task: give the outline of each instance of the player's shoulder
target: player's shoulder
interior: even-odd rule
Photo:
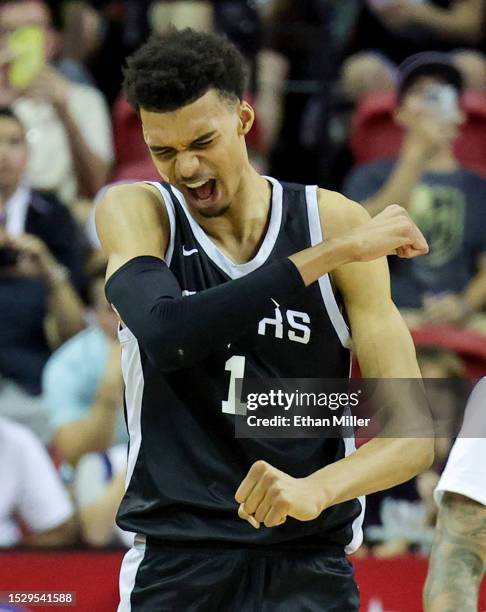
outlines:
[[[106,186],[97,199],[97,211],[110,208],[115,206],[118,210],[122,207],[138,206],[140,203],[149,202],[160,201],[162,197],[159,190],[153,183],[141,182],[134,182],[132,183],[117,183]]]
[[[96,232],[105,254],[110,258],[109,269],[112,273],[130,259],[138,256],[147,255],[163,258],[171,235],[171,229],[168,208],[169,204],[159,187],[144,183],[133,183],[110,186],[99,199],[95,212]]]
[[[166,203],[162,193],[155,184],[143,182],[128,183],[108,185],[97,198],[95,214],[97,231],[104,226],[109,228],[120,223],[130,223],[145,216],[156,217],[165,227],[167,223]]]
[[[318,190],[318,200],[321,223],[325,229],[325,235],[328,237],[336,236],[346,232],[368,221],[370,216],[363,206],[336,191],[320,188]]]

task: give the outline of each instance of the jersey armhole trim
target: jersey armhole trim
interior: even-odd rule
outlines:
[[[332,324],[343,347],[351,349],[351,338],[349,330],[345,320],[339,308],[331,284],[329,274],[325,274],[324,276],[320,277],[318,282],[324,304]],[[318,186],[306,186],[305,190],[308,221],[311,247],[323,241],[323,232],[320,218],[318,202]]]
[[[159,182],[153,181],[144,181],[145,183],[156,187],[161,195],[167,211],[169,221],[170,233],[169,240],[165,255],[165,261],[168,267],[170,265],[174,250],[176,223],[174,205],[169,191],[162,186]]]

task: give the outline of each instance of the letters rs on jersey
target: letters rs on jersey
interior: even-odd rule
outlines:
[[[275,318],[265,318],[261,320],[258,326],[258,334],[261,335],[268,333],[276,338],[281,339],[285,337],[292,341],[301,343],[308,344],[311,336],[310,319],[309,315],[304,312],[300,312],[292,310],[284,310],[285,318],[281,310],[278,306],[275,310]],[[271,327],[274,331],[267,331],[267,327]]]
[[[234,439],[234,415],[239,413],[231,387],[236,378],[348,378],[350,369],[349,336],[347,327],[333,293],[329,278],[325,276],[292,302],[283,306],[275,302],[250,334],[235,339],[223,350],[186,369],[162,373],[149,361],[128,328],[121,330],[122,366],[125,382],[126,415],[130,438],[127,480],[128,486],[116,520],[122,528],[168,541],[192,541],[209,540],[264,544],[291,542],[315,546],[320,541],[337,543],[354,549],[360,541],[363,504],[358,499],[328,509],[314,521],[300,522],[290,519],[278,528],[256,530],[238,517],[234,493],[253,462],[262,459],[296,477],[302,477],[343,457],[355,448],[352,439],[253,439]],[[167,209],[170,225],[170,240],[165,259],[187,297],[249,273],[271,261],[289,256],[322,240],[316,188],[285,184],[269,179],[272,185],[271,215],[266,235],[256,256],[247,263],[236,265],[218,249],[192,217],[180,193],[165,184],[155,184]]]

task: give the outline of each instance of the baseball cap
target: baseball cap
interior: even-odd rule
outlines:
[[[406,59],[398,68],[398,96],[400,100],[418,77],[427,76],[437,77],[454,87],[460,95],[463,88],[463,81],[461,73],[451,60],[449,54],[438,52],[422,52],[413,55]]]

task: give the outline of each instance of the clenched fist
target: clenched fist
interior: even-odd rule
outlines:
[[[352,261],[370,261],[379,257],[393,254],[403,258],[411,258],[428,253],[429,248],[426,240],[405,209],[397,205],[390,205],[366,223],[354,229],[346,235],[353,243],[352,255]]]
[[[301,521],[309,521],[318,517],[323,510],[322,495],[308,478],[295,478],[275,468],[266,462],[261,460],[254,463],[235,494],[235,499],[240,505],[238,512],[240,518],[247,520],[254,528],[259,528],[261,523],[268,527],[273,527],[283,524],[288,516]]]

